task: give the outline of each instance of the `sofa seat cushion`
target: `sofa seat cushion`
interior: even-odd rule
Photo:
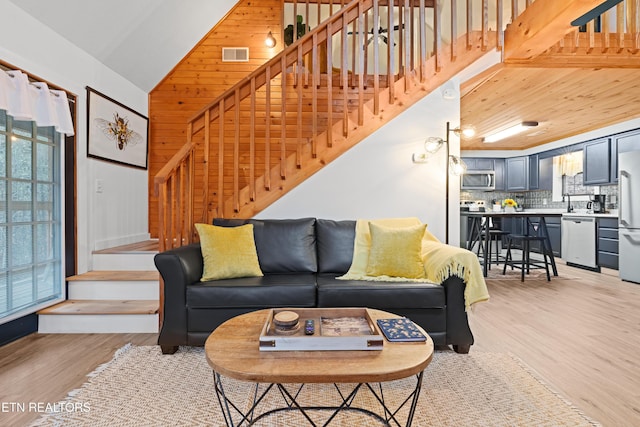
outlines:
[[[418,308],[425,309],[446,307],[445,287],[428,282],[379,282],[356,280],[337,280],[335,275],[323,274],[317,276],[318,296],[318,307],[369,307],[381,309],[408,308]]]
[[[316,275],[309,273],[299,274],[272,274],[261,277],[254,277],[227,279],[203,282],[187,286],[186,293],[186,305],[190,308],[231,308],[252,307],[259,308],[292,306],[299,307],[313,307],[316,303]]]

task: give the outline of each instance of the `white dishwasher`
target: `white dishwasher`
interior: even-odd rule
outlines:
[[[596,223],[597,219],[593,217],[569,216],[562,216],[562,258],[570,265],[582,266],[594,269],[597,269],[596,258]]]

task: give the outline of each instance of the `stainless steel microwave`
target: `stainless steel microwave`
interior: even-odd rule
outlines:
[[[481,190],[488,191],[495,190],[495,171],[479,170],[468,170],[461,176],[461,190]]]

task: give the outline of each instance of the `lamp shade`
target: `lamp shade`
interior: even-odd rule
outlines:
[[[443,139],[442,138],[434,137],[428,137],[424,144],[425,150],[428,153],[433,154],[437,152],[444,144],[445,143]]]

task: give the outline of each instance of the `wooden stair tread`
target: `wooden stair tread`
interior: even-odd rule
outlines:
[[[130,315],[131,314],[154,314],[158,313],[159,303],[157,300],[68,300],[63,302],[36,312],[40,315],[97,315],[120,314]]]
[[[159,249],[159,244],[157,239],[152,239],[146,241],[138,242],[100,250],[93,251],[94,254],[112,254],[135,253],[157,253]]]
[[[126,271],[106,270],[100,271],[90,271],[82,274],[71,276],[65,279],[68,281],[159,281],[159,271],[140,271],[128,270]]]

